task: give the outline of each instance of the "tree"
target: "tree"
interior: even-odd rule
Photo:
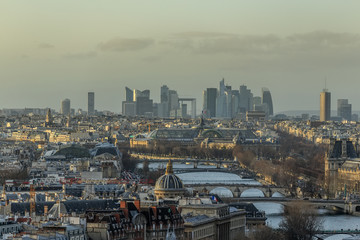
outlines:
[[[150,160],[146,159],[145,160],[143,163],[143,172],[145,176],[148,176],[150,170],[149,169],[149,161]]]
[[[291,203],[285,207],[284,212],[284,218],[280,225],[280,229],[284,232],[285,239],[292,240],[311,240],[315,236],[316,232],[320,230],[322,224],[321,220],[317,217],[316,210],[309,204],[304,202],[295,202]]]
[[[278,240],[283,239],[281,233],[272,229],[272,228],[265,226],[259,226],[255,231],[250,234],[249,239],[250,240]]]

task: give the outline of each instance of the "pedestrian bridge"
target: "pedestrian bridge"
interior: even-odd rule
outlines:
[[[192,159],[188,158],[188,159],[181,158],[177,159],[169,158],[161,158],[151,157],[145,158],[146,157],[138,159],[140,160],[138,161],[143,162],[147,159],[150,163],[167,163],[170,159],[172,163],[178,163],[189,164],[193,165],[193,168],[197,168],[199,164],[215,165],[218,170],[222,166],[228,166],[226,167],[235,166],[239,166],[239,163],[236,161],[228,159]]]
[[[246,199],[248,198],[244,197],[248,191],[258,191],[258,193],[262,194],[263,197],[259,197],[259,199],[263,199],[268,198],[274,199],[272,197],[275,193],[279,193],[281,195],[285,197],[288,197],[289,195],[288,191],[284,188],[273,186],[266,186],[262,185],[258,186],[254,185],[238,184],[229,184],[229,185],[221,183],[217,184],[192,183],[194,184],[187,184],[184,186],[189,187],[198,192],[206,193],[210,193],[213,190],[220,187],[225,188],[231,192],[234,199]]]

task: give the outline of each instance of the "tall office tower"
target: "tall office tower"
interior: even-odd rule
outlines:
[[[232,117],[235,117],[239,112],[239,107],[240,95],[239,90],[232,90],[231,93],[232,98],[231,103],[232,103],[231,106],[232,110],[231,108]]]
[[[202,110],[205,110],[206,116],[211,118],[216,116],[216,104],[217,94],[218,92],[216,88],[207,88],[205,92],[204,90],[204,109]],[[205,105],[205,101],[206,99],[206,103]]]
[[[225,85],[224,79],[223,78],[220,82],[219,87],[219,92],[217,97],[216,106],[216,117],[222,118],[227,117],[228,117],[228,99],[229,101],[228,93],[228,89]]]
[[[245,113],[248,111],[254,110],[253,109],[253,94],[252,94],[250,89],[247,89],[247,86],[243,85],[241,85],[240,88],[240,97],[239,108],[241,113]]]
[[[253,101],[254,107],[255,109],[255,106],[263,104],[262,103],[262,98],[258,96],[254,96],[256,97],[253,97]]]
[[[348,103],[348,99],[338,99],[337,104],[337,114],[340,118],[341,117],[346,120],[351,121],[352,119],[352,105]]]
[[[170,108],[169,107],[169,88],[165,85],[164,84],[161,88],[160,102],[159,109],[160,109],[159,113],[159,117],[169,117]]]
[[[133,92],[133,100],[135,103],[136,115],[143,116],[147,115],[148,116],[153,114],[153,100],[150,99],[150,90],[146,90],[142,91],[134,89]]]
[[[203,105],[202,112],[203,114],[207,114],[207,91],[205,90],[203,90]]]
[[[88,92],[88,115],[94,115],[95,111],[95,107],[94,109],[95,103],[95,96],[94,92]]]
[[[262,103],[267,105],[268,113],[267,111],[268,116],[272,116],[273,114],[273,106],[271,94],[268,88],[262,88]]]
[[[60,113],[64,115],[69,115],[71,110],[70,105],[70,100],[68,99],[64,99],[61,103],[61,109]]]
[[[330,120],[331,110],[331,94],[327,89],[323,89],[323,92],[320,93],[320,121],[326,121]]]
[[[177,92],[178,91],[173,90],[169,90],[168,103],[169,101],[169,106],[168,110],[169,108],[170,116],[172,111],[176,111],[180,108],[179,103],[179,98]]]
[[[125,101],[127,102],[131,102],[135,101],[133,100],[134,98],[133,94],[133,90],[129,89],[131,88],[125,87],[126,97]]]
[[[153,114],[153,100],[149,99],[150,98],[146,96],[144,97],[137,97],[136,106],[136,115],[141,116],[145,116],[145,115],[149,116]]]
[[[161,94],[160,99],[161,97],[160,102],[163,103],[168,102],[169,100],[169,87],[168,89],[167,85],[163,85],[161,88]]]
[[[146,90],[142,91],[134,89],[133,92],[133,101],[137,101],[137,98],[141,97],[150,98],[150,90]]]

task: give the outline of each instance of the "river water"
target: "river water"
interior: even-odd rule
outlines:
[[[334,212],[324,209],[319,209],[318,211],[319,217],[322,223],[323,230],[342,230],[340,229],[346,230],[350,229],[351,230],[359,229],[360,225],[360,217],[350,215],[342,214],[335,214]],[[257,202],[253,204],[261,211],[265,211],[267,219],[267,225],[273,228],[278,228],[280,223],[283,219],[282,212],[283,214],[283,207],[281,204],[273,202]]]

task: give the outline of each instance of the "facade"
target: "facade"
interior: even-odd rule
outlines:
[[[7,221],[3,220],[5,221],[0,222],[0,237],[3,237],[5,233],[6,234],[11,234],[20,232],[22,229],[22,228],[21,224],[16,222],[11,221]]]
[[[134,97],[133,92],[133,90],[129,89],[131,88],[125,87],[126,98],[125,98],[126,100],[124,101],[129,102],[133,102]]]
[[[324,89],[323,92],[320,93],[320,121],[329,121],[331,116],[331,93],[326,89]]]
[[[204,90],[204,108],[203,108],[206,112],[206,116],[210,118],[215,117],[216,115],[216,107],[217,89],[215,88],[207,88],[205,92]]]
[[[239,210],[230,207],[226,204],[193,204],[189,205],[181,205],[181,214],[184,218],[185,224],[184,223],[185,231],[185,239],[213,239],[232,240],[244,238],[245,233],[246,215],[245,210]]]
[[[95,107],[94,109],[95,103],[95,93],[93,92],[88,92],[88,115],[94,115],[95,113]]]
[[[346,121],[351,121],[352,119],[352,105],[348,103],[348,99],[338,99],[337,104],[337,115],[343,119],[348,120]]]
[[[71,113],[70,100],[68,99],[64,99],[61,103],[61,109],[60,113],[64,115],[69,115]]]
[[[164,205],[160,206],[156,205],[146,206],[147,207],[141,206],[139,200],[120,200],[120,208],[117,210],[111,210],[89,211],[87,215],[87,232],[90,239],[106,240],[119,239],[147,239],[154,240],[177,239],[184,239],[183,236],[184,230],[182,218],[175,206],[170,206]]]
[[[330,139],[329,150],[325,157],[325,184],[327,188],[328,193],[331,197],[343,195],[343,197],[350,193],[360,193],[360,169],[359,171],[360,161],[357,143],[354,146],[353,142],[346,139],[338,140]]]
[[[243,85],[241,85],[240,88],[240,96],[239,109],[241,113],[246,113],[247,111],[251,111],[253,108],[253,94],[252,94],[250,89],[247,89],[247,86]]]
[[[122,114],[126,116],[136,116],[136,102],[132,102],[124,101],[122,103]]]
[[[268,88],[262,88],[262,104],[267,105],[267,116],[272,116],[273,114],[273,104],[271,94]]]

